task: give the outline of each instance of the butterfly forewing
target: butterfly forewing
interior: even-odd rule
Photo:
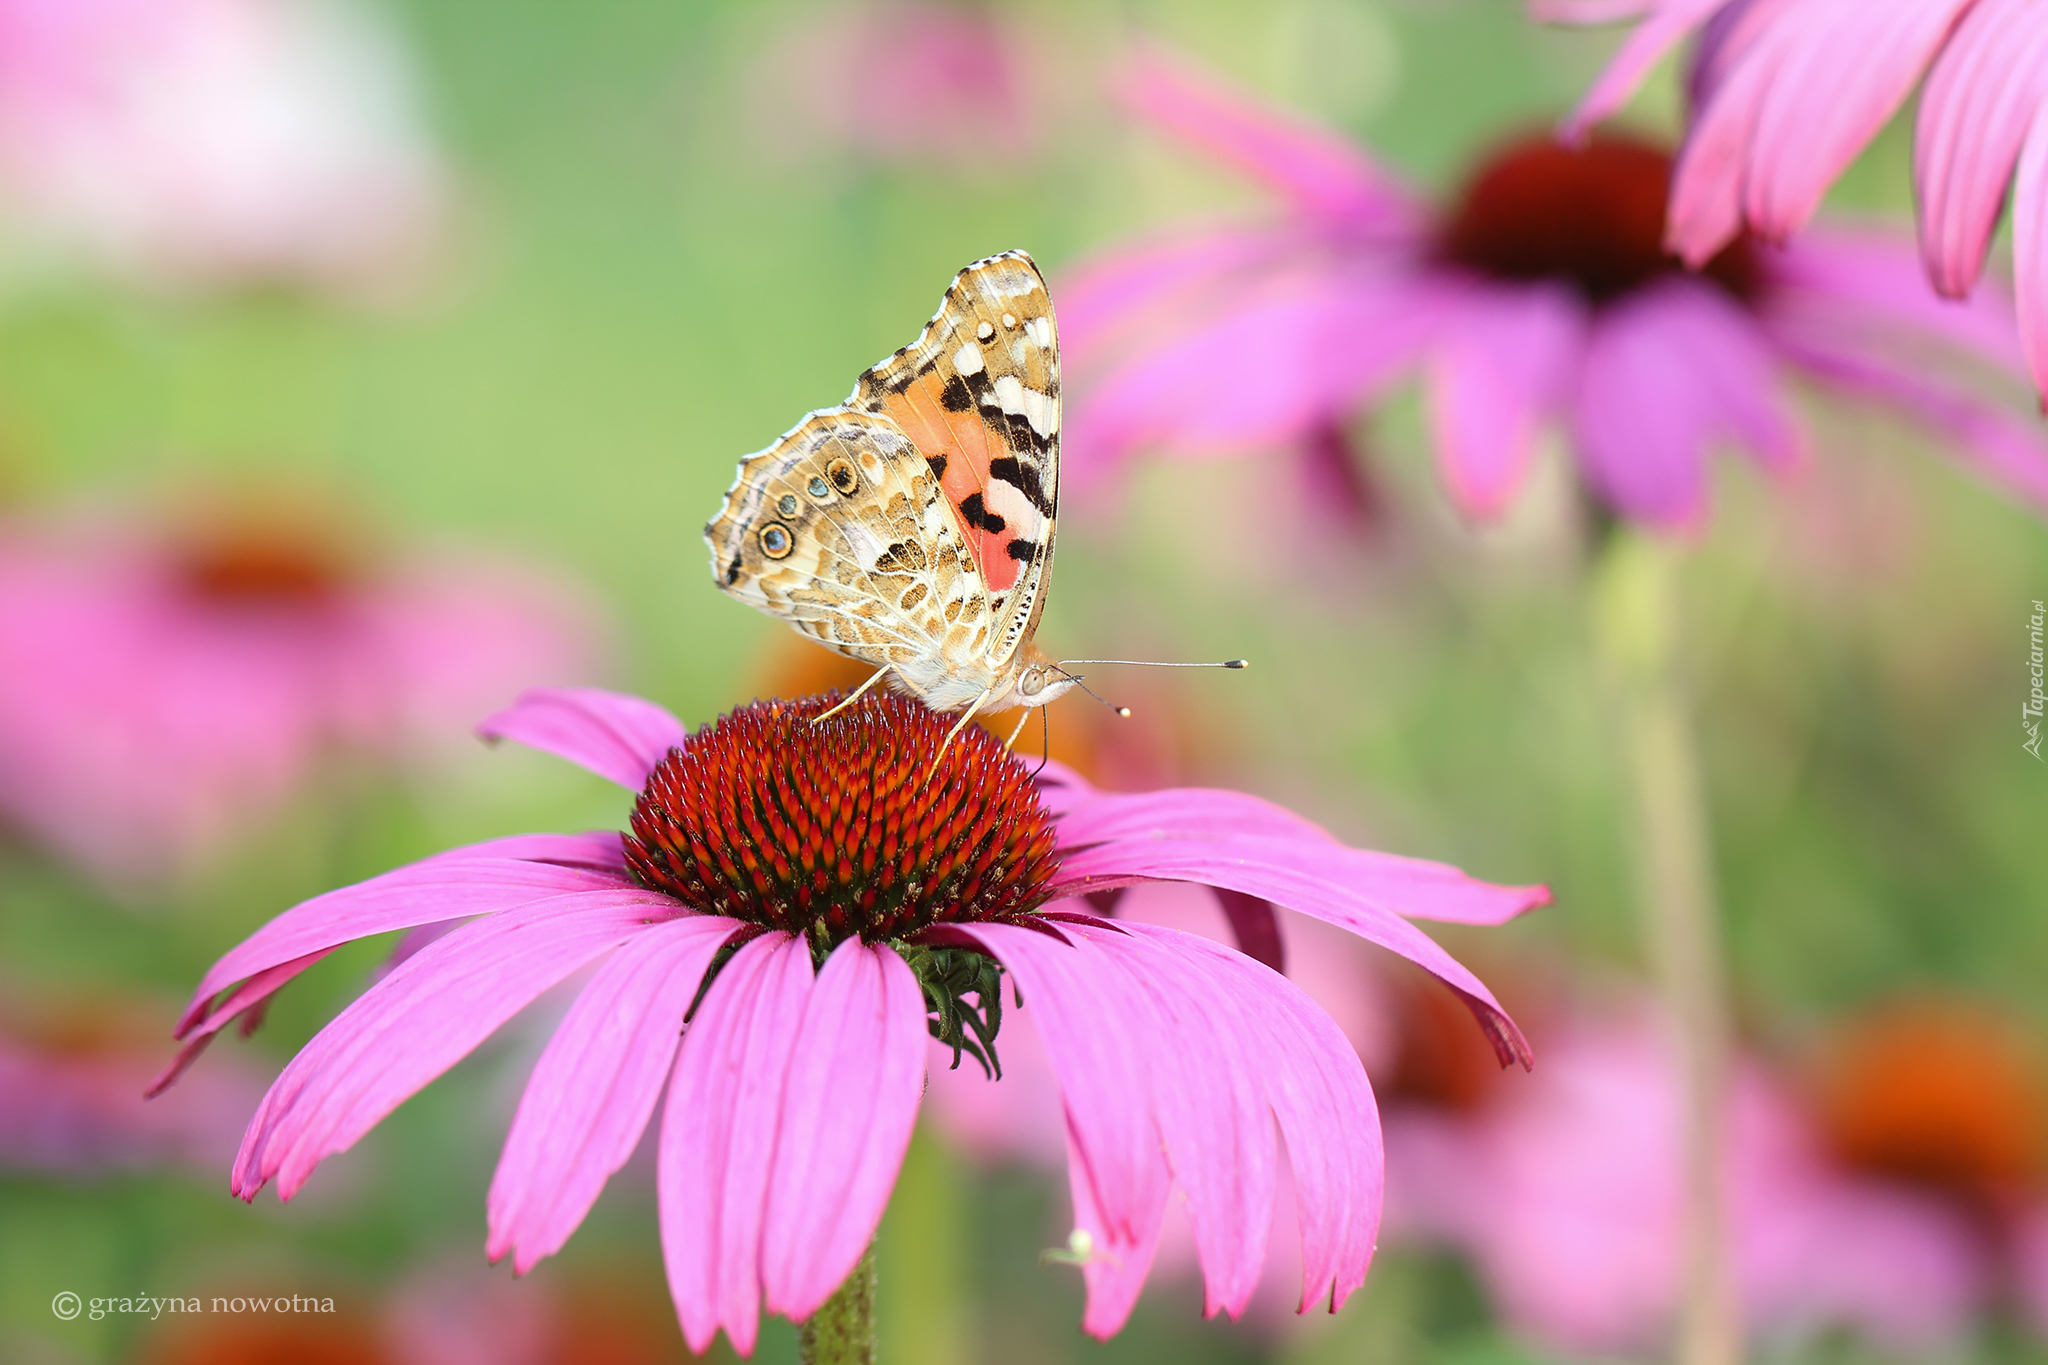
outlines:
[[[976,262],[960,272],[947,291],[940,309],[916,340],[863,374],[847,405],[887,416],[919,447],[936,474],[986,582],[995,625],[985,662],[1000,670],[1035,631],[1054,548],[1058,483],[1058,444],[1061,412],[1057,329],[1044,280],[1027,254],[1013,251]]]
[[[846,405],[813,413],[768,449],[744,459],[719,515],[705,528],[715,577],[724,590],[842,654],[891,670],[890,684],[939,709],[1013,705],[1019,696],[1050,697],[1040,669],[1023,685],[1055,545],[1060,409],[1057,335],[1044,281],[1027,254],[1012,252],[978,261],[959,273],[919,338],[861,376]]]

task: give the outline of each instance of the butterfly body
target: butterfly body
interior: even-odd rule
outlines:
[[[810,413],[772,446],[740,461],[735,482],[705,533],[715,579],[723,591],[781,619],[821,645],[888,671],[887,684],[939,710],[995,710],[1050,701],[1073,685],[1033,643],[1048,584],[1056,529],[1060,404],[1057,330],[1043,280],[1027,254],[1010,251],[961,270],[919,338],[865,372],[844,404]]]

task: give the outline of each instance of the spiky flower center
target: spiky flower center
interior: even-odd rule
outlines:
[[[830,719],[817,720],[842,699],[838,693],[792,701],[765,701],[738,708],[695,734],[655,769],[635,806],[624,848],[636,879],[699,910],[807,936],[820,952],[856,935],[869,942],[905,937],[937,923],[984,920],[1034,911],[1057,867],[1054,825],[1025,766],[988,733],[971,724],[946,744],[954,720],[908,699],[872,694]]]
[[[1546,134],[1508,145],[1480,166],[1439,228],[1437,246],[1441,258],[1501,279],[1556,280],[1574,285],[1590,302],[1608,302],[1685,267],[1664,246],[1665,208],[1671,173],[1670,155],[1650,143],[1613,135],[1597,136],[1581,147],[1564,146]],[[1747,236],[1738,238],[1708,263],[1702,273],[1740,299],[1754,296],[1763,282]]]

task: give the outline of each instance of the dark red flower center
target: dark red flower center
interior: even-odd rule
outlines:
[[[1582,147],[1565,146],[1546,133],[1511,144],[1488,159],[1467,183],[1437,231],[1439,257],[1497,278],[1527,281],[1553,279],[1572,283],[1593,303],[1610,301],[1685,267],[1664,248],[1665,208],[1671,173],[1670,155],[1653,145],[1621,136],[1599,135]],[[1740,298],[1753,297],[1761,283],[1753,249],[1747,236],[1739,238],[1708,263],[1702,273]]]
[[[693,735],[655,769],[635,806],[625,843],[627,862],[637,880],[698,910],[808,936],[820,951],[855,935],[869,942],[901,938],[938,923],[983,920],[1031,912],[1044,902],[1046,886],[1057,869],[1054,825],[1024,764],[985,731],[972,724],[945,744],[955,720],[907,699],[872,693],[831,719],[813,723],[842,699],[835,693],[793,701],[767,700],[739,708]]]
[[[336,528],[307,509],[281,500],[274,504],[253,502],[214,510],[183,529],[172,552],[186,589],[205,599],[226,605],[314,606],[328,602],[341,593],[354,576],[353,558]]]
[[[2010,1026],[1980,1010],[1940,1002],[1917,1002],[1895,1006],[1860,1020],[1843,1031],[1826,1052],[1819,1086],[1824,1130],[1838,1158],[1855,1167],[1993,1205],[2034,1185],[2041,1175],[2048,1131],[2044,1131],[2044,1094],[2036,1060]]]

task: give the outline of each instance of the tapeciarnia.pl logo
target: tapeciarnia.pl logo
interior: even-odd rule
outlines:
[[[2048,695],[2044,695],[2044,617],[2048,617],[2048,611],[2042,600],[2035,600],[2029,628],[2030,646],[2028,661],[2031,683],[2029,699],[2023,704],[2022,721],[2026,737],[2022,747],[2039,761],[2043,761],[2041,751],[2041,728],[2044,706],[2048,704]]]

